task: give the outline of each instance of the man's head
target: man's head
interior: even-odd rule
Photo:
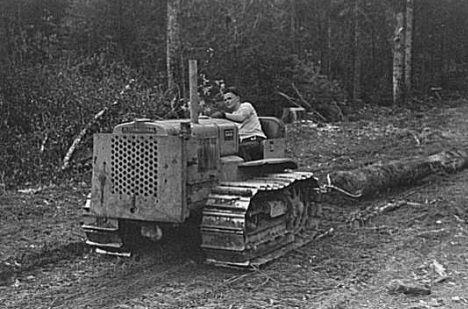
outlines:
[[[228,111],[232,112],[237,110],[240,106],[240,94],[236,87],[228,87],[224,92],[224,101]]]

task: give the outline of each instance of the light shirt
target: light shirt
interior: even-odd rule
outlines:
[[[251,103],[247,102],[243,102],[245,103],[241,103],[239,109],[231,114],[242,115],[246,116],[246,119],[240,123],[236,122],[239,129],[239,135],[241,141],[244,139],[256,136],[261,137],[266,139],[266,135],[263,133],[259,119],[255,109],[254,108]]]

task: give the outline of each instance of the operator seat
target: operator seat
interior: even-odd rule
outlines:
[[[263,132],[264,132],[268,139],[284,138],[285,136],[285,126],[283,122],[279,119],[274,117],[259,117],[259,118]]]
[[[285,147],[286,149],[285,140],[286,132],[284,122],[278,118],[272,117],[259,117],[262,129],[268,139],[262,141],[262,150],[264,159],[271,158],[285,158]]]

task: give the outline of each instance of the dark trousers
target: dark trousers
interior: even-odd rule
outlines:
[[[239,147],[239,156],[243,158],[246,161],[258,160],[263,159],[263,152],[262,141],[265,139],[261,137],[253,137],[251,138],[245,139],[240,142]]]

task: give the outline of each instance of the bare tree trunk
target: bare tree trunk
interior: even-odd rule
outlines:
[[[181,69],[180,58],[180,39],[179,16],[181,5],[181,0],[167,0],[167,27],[166,54],[167,76],[168,88],[170,91],[178,88],[178,82],[180,82],[180,76]]]
[[[7,27],[6,14],[4,13],[4,9],[1,8],[1,3],[0,6],[0,11],[2,12],[0,15],[1,20],[0,21],[0,39],[2,43],[0,45],[0,68],[2,71],[0,77],[3,77],[3,75],[6,70],[4,66],[7,61],[7,56],[8,58],[6,47],[6,43],[9,42],[7,34]],[[0,82],[2,81],[1,79]]]
[[[406,15],[406,20],[405,43],[405,91],[408,96],[412,91],[412,68],[413,36],[413,0],[407,0]]]
[[[361,33],[359,13],[360,7],[360,0],[355,0],[354,7],[354,64],[353,72],[354,70],[353,83],[353,100],[359,100],[361,97],[361,51],[360,46],[361,44],[360,39]]]
[[[21,9],[22,7],[18,2],[17,7],[17,16],[16,20],[19,33],[20,40],[19,42],[15,42],[15,53],[18,53],[19,57],[19,63],[22,64],[25,56],[25,53],[22,47],[23,46],[27,46],[27,44],[23,29],[22,20],[21,15],[22,17],[22,11]],[[15,60],[15,65],[17,62]],[[17,41],[16,38],[15,41]],[[17,56],[15,59],[16,60]]]
[[[291,35],[294,41],[295,38],[296,32],[296,1],[294,0],[290,0],[291,9],[290,10],[290,23]]]
[[[123,5],[122,0],[118,0],[118,36],[119,52],[121,57],[123,57],[125,53],[125,46],[123,30]]]
[[[404,66],[404,17],[403,13],[399,12],[396,16],[396,24],[393,41],[394,44],[393,49],[393,100],[394,104],[401,104],[403,100],[404,96],[403,86]]]
[[[331,67],[332,61],[332,31],[331,22],[330,11],[329,7],[327,7],[326,20],[326,24],[327,30],[326,28],[327,42],[327,55],[326,59],[327,59],[326,63],[327,71],[328,74],[331,79],[333,78],[332,73],[332,65]]]
[[[297,9],[296,0],[290,0],[290,7],[291,5],[290,12],[290,34],[292,42],[294,49],[294,53],[300,53],[300,51],[298,47],[297,28],[297,19],[296,17],[297,13]]]
[[[323,38],[323,44],[321,44],[321,65],[320,69],[322,74],[329,76],[330,80],[334,78],[331,74],[331,30],[330,5],[329,1],[325,1],[325,3],[321,11],[321,15],[319,19],[320,26],[322,25],[320,34]],[[319,10],[318,5],[317,5],[315,10]]]

